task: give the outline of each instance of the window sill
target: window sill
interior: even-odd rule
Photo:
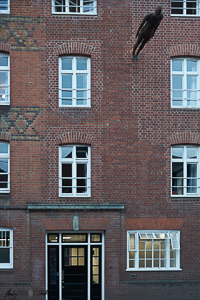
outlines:
[[[176,14],[172,14],[169,16],[174,17],[178,17],[191,18],[196,17],[194,18],[200,17],[200,15],[188,15]]]
[[[60,15],[65,16],[63,15],[71,16],[69,15],[78,16],[97,16],[97,13],[71,13],[57,12],[52,12],[52,15]]]
[[[60,199],[61,197],[64,198],[62,197],[69,198],[88,198],[86,197],[91,198],[91,195],[86,194],[84,195],[78,195],[72,196],[74,195],[68,195],[64,194],[62,195],[63,194],[59,195]]]
[[[181,106],[171,106],[171,109],[185,109],[189,110],[187,109],[195,110],[200,109],[200,107],[195,107]]]
[[[0,102],[0,106],[9,106],[10,104],[10,102]]]
[[[162,268],[164,269],[149,269],[145,268],[147,269],[126,269],[127,272],[139,272],[137,271],[142,272],[140,271],[145,272],[149,271],[151,272],[155,272],[160,271],[158,272],[163,271],[182,271],[182,269],[173,268],[167,269]]]
[[[9,10],[8,12],[2,11],[1,11],[0,10],[0,14],[10,14]]]
[[[8,191],[2,190],[0,190],[0,194],[9,194],[10,193],[9,189]]]

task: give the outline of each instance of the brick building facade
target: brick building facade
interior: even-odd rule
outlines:
[[[154,11],[158,3],[154,1],[107,1],[99,0],[95,1],[29,0],[0,0],[0,256],[0,300],[14,297],[18,299],[114,300],[118,299],[137,300],[151,299],[200,300],[200,275],[199,271],[200,225],[200,120],[199,116],[200,100],[200,1],[161,1],[164,17],[155,35],[142,51],[138,62],[131,62],[130,57],[138,26],[147,12]]]

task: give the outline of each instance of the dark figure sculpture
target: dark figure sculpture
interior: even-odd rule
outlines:
[[[140,59],[139,58],[139,54],[140,52],[148,41],[154,36],[154,34],[158,27],[163,17],[162,11],[162,7],[160,5],[156,8],[155,12],[150,13],[145,16],[142,22],[139,27],[137,32],[136,37],[138,37],[137,42],[135,43],[131,57],[131,60],[135,61],[134,60],[135,52],[138,46],[140,45],[140,46],[136,54],[136,60]]]

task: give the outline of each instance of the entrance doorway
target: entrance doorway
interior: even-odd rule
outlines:
[[[81,233],[77,234],[71,233],[47,233],[47,287],[48,293],[47,300],[104,300],[104,292],[103,287],[104,287],[103,264],[103,240],[104,238],[103,233]]]

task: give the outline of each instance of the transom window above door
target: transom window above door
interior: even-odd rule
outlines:
[[[59,66],[60,73],[59,82],[59,107],[90,107],[90,90],[91,84],[90,79],[91,75],[90,58],[86,57],[60,57]]]
[[[181,107],[194,108],[200,108],[200,60],[196,59],[188,58],[176,58],[172,59],[171,70],[171,97],[172,101],[171,103],[172,107],[183,108]]]

